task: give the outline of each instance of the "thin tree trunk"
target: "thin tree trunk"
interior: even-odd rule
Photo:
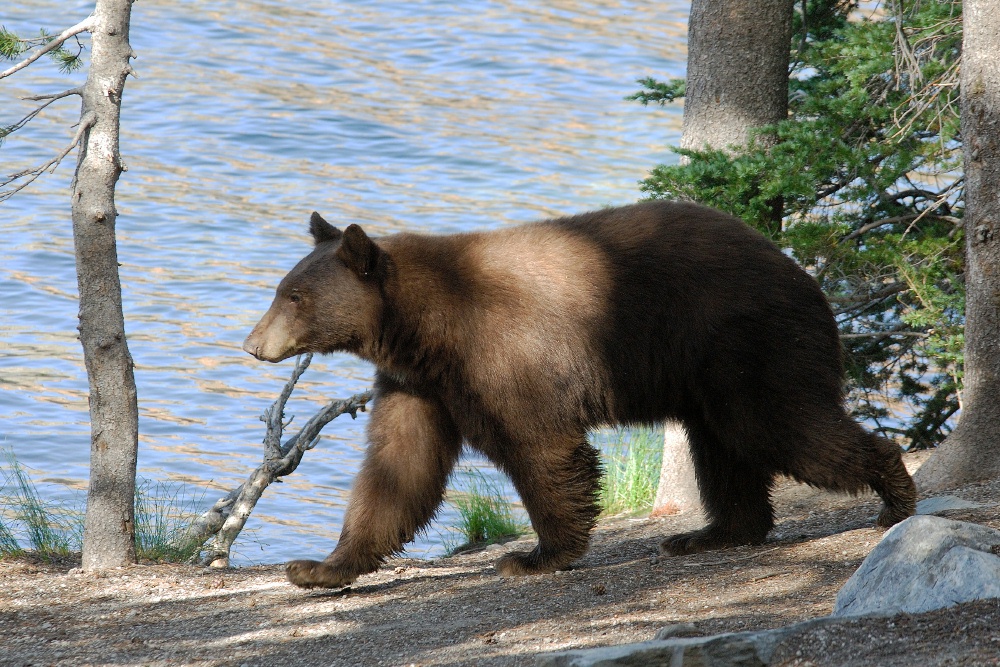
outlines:
[[[681,147],[695,149],[712,148],[723,149],[745,145],[750,129],[779,122],[787,117],[788,71],[794,0],[694,0],[690,11],[688,34],[688,58]],[[680,423],[668,422],[665,426],[663,461],[654,512],[663,514],[681,512],[700,507],[693,466],[689,452],[686,433]],[[775,203],[776,224],[780,225],[781,201]]]
[[[987,0],[967,0],[963,4],[963,41],[961,83],[961,117],[965,173],[966,313],[965,336],[964,398],[960,420],[955,430],[917,472],[915,479],[921,490],[937,490],[1000,476],[1000,197],[1000,103],[1000,16],[994,3]]]
[[[83,542],[83,568],[91,571],[135,563],[134,526],[134,501],[138,430],[137,402],[132,360],[126,343],[115,235],[115,185],[123,167],[119,152],[119,122],[121,98],[133,53],[128,41],[131,0],[97,0],[92,31],[91,66],[82,93],[81,127],[86,128],[80,150],[72,192],[72,214],[80,304],[79,329],[89,381],[91,432],[91,468]]]

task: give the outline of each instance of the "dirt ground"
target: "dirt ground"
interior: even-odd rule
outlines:
[[[286,584],[281,565],[220,571],[181,565],[144,565],[95,576],[64,566],[0,561],[0,665],[195,665],[199,666],[330,665],[533,665],[535,654],[648,640],[663,626],[692,622],[701,634],[772,628],[830,614],[838,590],[883,535],[872,524],[879,505],[875,496],[849,499],[786,483],[775,494],[779,523],[765,545],[676,558],[656,557],[659,537],[697,524],[697,516],[607,520],[597,528],[589,553],[569,571],[523,579],[497,577],[492,564],[505,550],[525,547],[527,542],[497,546],[485,552],[435,560],[397,559],[342,592],[306,592]],[[862,619],[804,634],[779,647],[772,665],[1000,665],[1000,601],[993,600],[917,615]],[[1000,483],[959,488],[953,495],[985,504],[984,508],[951,512],[947,516],[1000,528]]]

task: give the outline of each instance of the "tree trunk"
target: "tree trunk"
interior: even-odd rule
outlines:
[[[133,53],[128,42],[131,0],[97,0],[92,31],[91,66],[82,93],[81,125],[87,128],[80,149],[72,193],[72,214],[80,304],[79,329],[89,381],[91,432],[91,468],[83,541],[83,568],[91,571],[135,563],[134,502],[138,430],[138,413],[132,360],[126,343],[115,237],[115,185],[123,167],[119,152],[119,122],[121,98]]]
[[[789,58],[794,0],[694,0],[689,17],[687,70],[681,147],[693,149],[713,148],[722,149],[746,144],[749,129],[779,122],[787,117]],[[669,422],[665,426],[663,461],[654,513],[676,513],[700,507],[686,435],[680,424]],[[779,225],[781,202],[775,202]]]
[[[967,0],[963,4],[963,45],[961,71],[961,129],[965,170],[966,315],[965,334],[964,397],[960,420],[955,430],[918,471],[915,480],[921,490],[937,490],[1000,476],[1000,197],[1000,102],[1000,14],[990,0]]]
[[[793,0],[694,0],[690,13],[688,35],[688,57],[681,147],[693,149],[713,148],[720,149],[746,144],[748,129],[782,121],[787,115],[789,53],[792,28]]]
[[[678,514],[701,508],[699,491],[687,439],[686,431],[679,422],[667,422],[665,426],[663,455],[657,492],[653,505],[652,515],[657,516]]]

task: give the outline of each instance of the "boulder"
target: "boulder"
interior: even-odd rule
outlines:
[[[1000,597],[1000,531],[975,524],[922,515],[912,517],[891,528],[876,547],[838,593],[832,616],[845,616],[904,612],[919,613],[974,600]]]

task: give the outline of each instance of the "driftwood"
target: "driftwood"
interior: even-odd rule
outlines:
[[[228,567],[231,547],[266,487],[280,477],[290,474],[297,468],[305,452],[318,444],[321,429],[336,417],[346,413],[355,418],[358,410],[364,411],[366,405],[372,398],[372,390],[348,398],[332,400],[312,417],[297,433],[281,444],[285,404],[299,378],[310,364],[313,355],[307,354],[298,358],[291,377],[276,400],[261,417],[268,427],[264,439],[264,460],[242,484],[217,501],[211,508],[195,520],[178,539],[179,544],[204,544],[207,540],[213,539],[202,551],[201,563],[214,567]]]

